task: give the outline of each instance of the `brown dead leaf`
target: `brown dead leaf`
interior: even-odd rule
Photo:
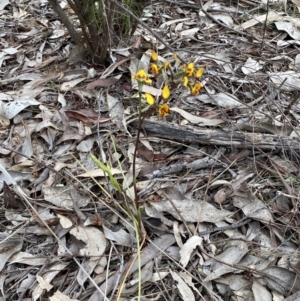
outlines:
[[[21,32],[30,32],[32,29],[32,27],[27,24],[25,25],[27,26],[21,26],[23,25],[18,26],[18,31]]]
[[[127,82],[128,83],[124,83],[119,87],[122,89],[126,91],[131,91],[133,89],[132,84]]]
[[[138,148],[138,155],[142,156],[148,160],[149,162],[153,162],[153,158],[154,156],[153,151],[149,150],[145,148]]]
[[[140,147],[142,148],[138,148],[138,155],[145,157],[149,162],[151,162],[165,159],[167,155],[162,153],[154,154],[153,151]]]
[[[107,87],[112,85],[116,83],[118,79],[114,78],[115,77],[112,77],[108,78],[101,78],[94,81],[90,83],[85,87],[88,89],[93,89],[97,87]]]
[[[65,112],[67,116],[81,121],[85,123],[89,123],[96,124],[98,121],[98,113],[93,110],[89,109],[83,109],[79,111],[77,110],[66,110]],[[100,116],[99,123],[103,123],[108,121],[111,119],[109,118]]]
[[[47,66],[59,58],[58,56],[54,56],[52,57],[51,57],[39,64],[36,64],[35,69],[40,69],[45,67],[46,66]]]
[[[159,153],[158,154],[154,154],[153,157],[154,161],[162,160],[166,158],[167,156],[167,154]]]
[[[10,188],[4,180],[3,183],[3,197],[4,205],[6,209],[17,209],[21,207],[22,207],[22,203],[16,200],[14,193],[12,192]]]

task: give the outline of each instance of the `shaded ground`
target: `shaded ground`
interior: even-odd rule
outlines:
[[[191,90],[178,81],[169,83],[171,95],[164,102],[170,106],[170,114],[162,118],[156,110],[144,120],[135,165],[142,224],[138,233],[137,216],[132,201],[134,193],[133,166],[138,125],[137,121],[139,102],[136,83],[132,78],[138,70],[151,65],[151,49],[159,54],[158,65],[170,61],[170,69],[161,76],[153,79],[153,85],[144,85],[145,91],[160,99],[161,89],[170,77],[170,70],[175,73],[184,67],[165,46],[140,25],[128,48],[115,46],[107,67],[94,66],[80,57],[70,42],[67,33],[46,3],[11,3],[0,1],[1,48],[0,63],[1,70],[0,187],[1,195],[0,300],[139,300],[195,300],[300,300],[299,211],[299,121],[300,53],[299,8],[292,2],[263,5],[260,1],[204,2],[199,3],[164,1],[147,6],[142,20],[164,39],[186,63],[194,62],[196,70],[204,66],[204,74],[200,79],[203,86],[200,95],[191,95]],[[108,166],[108,173],[98,166],[90,154]],[[144,115],[149,105],[144,101],[142,107]],[[122,195],[126,195],[126,202],[122,202]]]

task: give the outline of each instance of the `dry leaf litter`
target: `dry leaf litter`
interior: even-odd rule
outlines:
[[[300,44],[299,1],[153,1],[144,11],[143,22],[162,37],[184,60],[204,67],[204,87],[199,95],[191,96],[179,87],[168,99],[170,114],[164,118],[153,116],[146,120],[140,139],[136,164],[139,195],[142,206],[143,223],[147,236],[141,252],[137,252],[137,237],[131,220],[119,208],[119,196],[103,171],[96,166],[89,153],[104,158],[129,199],[133,190],[132,167],[137,127],[136,123],[138,100],[132,96],[137,92],[131,78],[142,67],[149,66],[151,50],[155,50],[161,59],[174,63],[174,55],[140,24],[127,48],[119,47],[113,48],[110,55],[116,59],[106,70],[78,59],[78,49],[74,53],[66,31],[46,2],[0,0],[0,88],[0,180],[1,202],[0,267],[0,300],[144,300],[230,300],[237,301],[300,300],[299,161],[300,140],[299,135]],[[144,91],[158,97],[161,92],[160,87],[148,85]],[[141,58],[134,56],[138,52],[143,54]]]

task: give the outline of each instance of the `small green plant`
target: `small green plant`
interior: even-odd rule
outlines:
[[[115,204],[125,216],[130,219],[135,230],[137,245],[137,254],[136,258],[140,266],[139,270],[141,273],[141,261],[140,254],[143,246],[146,240],[146,233],[143,225],[142,216],[142,206],[138,195],[136,173],[136,164],[137,152],[140,140],[140,135],[144,119],[156,112],[162,118],[168,115],[171,110],[167,102],[171,95],[172,90],[184,86],[188,88],[191,95],[198,95],[203,87],[203,83],[199,81],[204,71],[204,67],[201,67],[196,70],[193,62],[184,65],[175,73],[169,61],[161,63],[156,52],[152,51],[151,55],[152,63],[148,70],[140,69],[132,78],[137,81],[139,103],[138,110],[138,125],[137,136],[135,142],[135,148],[133,157],[132,171],[134,194],[130,200],[126,195],[126,193],[112,173],[109,165],[103,163],[95,156],[91,154],[92,159],[101,170],[107,175],[109,183],[113,186],[122,198],[121,204],[115,201]],[[150,85],[158,79],[163,79],[163,83],[160,96],[156,99],[149,93],[143,93],[143,86],[147,84]],[[126,276],[119,288],[117,296],[117,300],[119,299],[126,280]],[[149,105],[148,111],[143,113],[144,98]],[[140,300],[141,294],[141,280],[139,284],[138,300]],[[175,87],[170,90],[170,86]],[[125,182],[125,173],[123,177]],[[120,162],[119,166],[122,171]],[[113,141],[114,148],[116,146]],[[177,58],[175,54],[175,59]]]
[[[132,168],[135,197],[134,203],[136,211],[140,213],[141,209],[136,186],[136,159],[141,130],[143,121],[146,116],[150,115],[146,113],[143,117],[142,114],[143,84],[152,84],[153,80],[161,76],[163,77],[164,81],[163,87],[161,91],[161,95],[156,101],[153,95],[145,93],[146,102],[152,107],[156,108],[159,116],[164,117],[170,113],[170,108],[167,101],[171,95],[170,84],[177,85],[174,87],[180,87],[180,85],[187,87],[192,95],[198,95],[203,87],[203,85],[199,80],[204,72],[204,67],[200,67],[195,71],[194,63],[184,64],[181,69],[175,73],[173,70],[169,61],[165,61],[164,63],[160,63],[158,59],[158,54],[152,50],[151,53],[151,58],[153,62],[149,67],[149,71],[152,75],[153,79],[149,76],[147,71],[143,69],[138,70],[136,74],[132,77],[138,82],[139,107],[138,110],[138,128],[135,149],[133,157],[133,164]],[[142,229],[142,225],[140,223],[141,219],[139,219],[139,228]],[[175,60],[177,59],[177,55],[175,54]]]
[[[193,62],[184,65],[176,72],[173,71],[169,62],[160,63],[156,52],[152,51],[151,55],[152,63],[149,68],[149,72],[152,78],[148,75],[148,71],[141,69],[133,76],[133,79],[137,81],[138,87],[139,104],[138,111],[138,127],[133,158],[132,171],[134,194],[132,204],[129,204],[125,193],[117,180],[111,172],[111,168],[103,163],[92,154],[91,155],[92,159],[103,172],[105,172],[108,177],[110,182],[122,197],[122,210],[134,223],[137,229],[139,237],[143,242],[146,235],[142,222],[141,203],[137,191],[136,172],[136,159],[142,125],[144,119],[155,112],[155,108],[160,117],[164,117],[168,115],[171,110],[167,102],[171,95],[170,85],[177,85],[174,87],[186,86],[189,90],[191,95],[198,95],[203,87],[203,83],[199,81],[204,71],[204,67],[200,67],[196,70]],[[164,77],[164,82],[160,97],[156,100],[153,95],[147,93],[143,94],[143,86],[146,84],[151,84],[160,76]],[[143,115],[143,99],[145,98],[150,107]]]

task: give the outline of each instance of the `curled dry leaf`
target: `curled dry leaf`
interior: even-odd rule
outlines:
[[[139,147],[138,150],[138,155],[145,157],[149,162],[152,162],[158,160],[162,160],[166,158],[167,156],[167,154],[159,153],[155,153],[151,150],[147,150],[149,149],[143,147]]]
[[[118,128],[118,129],[124,131],[125,129],[125,125],[124,127],[125,122],[123,122],[124,120],[124,107],[120,99],[118,99],[108,94],[107,95],[107,102],[109,110],[109,115],[113,123],[114,122],[115,123]]]
[[[95,170],[88,171],[77,176],[78,177],[88,178],[95,177],[101,177],[105,176],[105,172],[101,169],[93,169]],[[122,171],[120,169],[116,168],[111,168],[110,170],[112,175],[118,174],[122,174]]]
[[[262,69],[264,67],[255,60],[249,57],[242,68],[241,67],[242,72],[246,75],[254,73]]]
[[[44,278],[38,275],[36,275],[37,282],[39,283],[40,288],[49,292],[53,287],[53,285],[52,285],[48,282],[43,279]]]
[[[43,282],[50,283],[54,279],[56,275],[66,268],[69,264],[68,262],[64,262],[64,263],[59,262],[54,264],[42,275],[43,281]],[[44,292],[44,288],[38,283],[34,288],[32,292],[32,298],[34,301],[38,300],[43,293]]]
[[[191,289],[190,288],[182,279],[177,273],[171,270],[170,269],[170,273],[172,277],[177,283],[177,287],[183,300],[186,301],[195,301],[195,297]]]
[[[0,10],[3,10],[6,6],[10,4],[10,1],[8,0],[2,0],[0,3]]]
[[[80,250],[80,255],[85,256],[102,256],[105,250],[106,246],[106,239],[104,235],[100,230],[95,227],[89,226],[90,227],[78,226],[70,230],[70,234],[74,236],[79,240],[85,242],[86,246]]]
[[[181,248],[180,252],[180,258],[181,256],[180,262],[184,268],[186,267],[190,259],[190,257],[193,251],[197,246],[201,246],[203,242],[203,238],[198,236],[192,236],[187,240]]]
[[[94,81],[88,84],[86,88],[89,89],[93,89],[97,87],[107,87],[112,85],[116,83],[118,79],[114,78],[115,77],[112,77],[108,78],[101,78]]]
[[[57,213],[57,215],[59,219],[60,225],[61,225],[63,229],[67,229],[72,227],[73,226],[73,222],[67,217],[63,215]]]
[[[288,21],[286,22],[278,21],[280,22],[275,22],[275,24],[278,30],[281,30],[287,32],[292,38],[296,40],[300,40],[300,30],[298,29],[296,24],[292,24],[294,23]]]
[[[72,80],[68,82],[63,83],[61,86],[60,90],[64,92],[69,91],[70,91],[76,86],[80,83],[86,79],[84,78],[77,78],[79,79]]]
[[[226,201],[227,197],[227,196],[230,192],[228,191],[233,191],[228,189],[230,188],[226,187],[222,187],[224,188],[219,189],[215,195],[214,196],[214,202],[218,204],[222,204]]]
[[[194,97],[202,102],[207,103],[215,104],[224,108],[234,108],[239,107],[243,104],[237,100],[239,99],[233,95],[228,93],[220,92],[221,93],[213,94],[201,94],[198,96]],[[189,99],[193,99],[193,97],[189,97],[187,98]]]
[[[289,69],[289,71],[273,73],[268,73],[272,82],[278,87],[282,90],[291,92],[292,91],[297,91],[300,85],[300,74],[299,72],[291,71]]]
[[[7,210],[8,209],[12,208],[17,209],[21,207],[21,208],[23,207],[23,203],[19,200],[16,200],[15,195],[15,194],[11,188],[7,185],[6,181],[3,181],[3,198],[4,206]]]

